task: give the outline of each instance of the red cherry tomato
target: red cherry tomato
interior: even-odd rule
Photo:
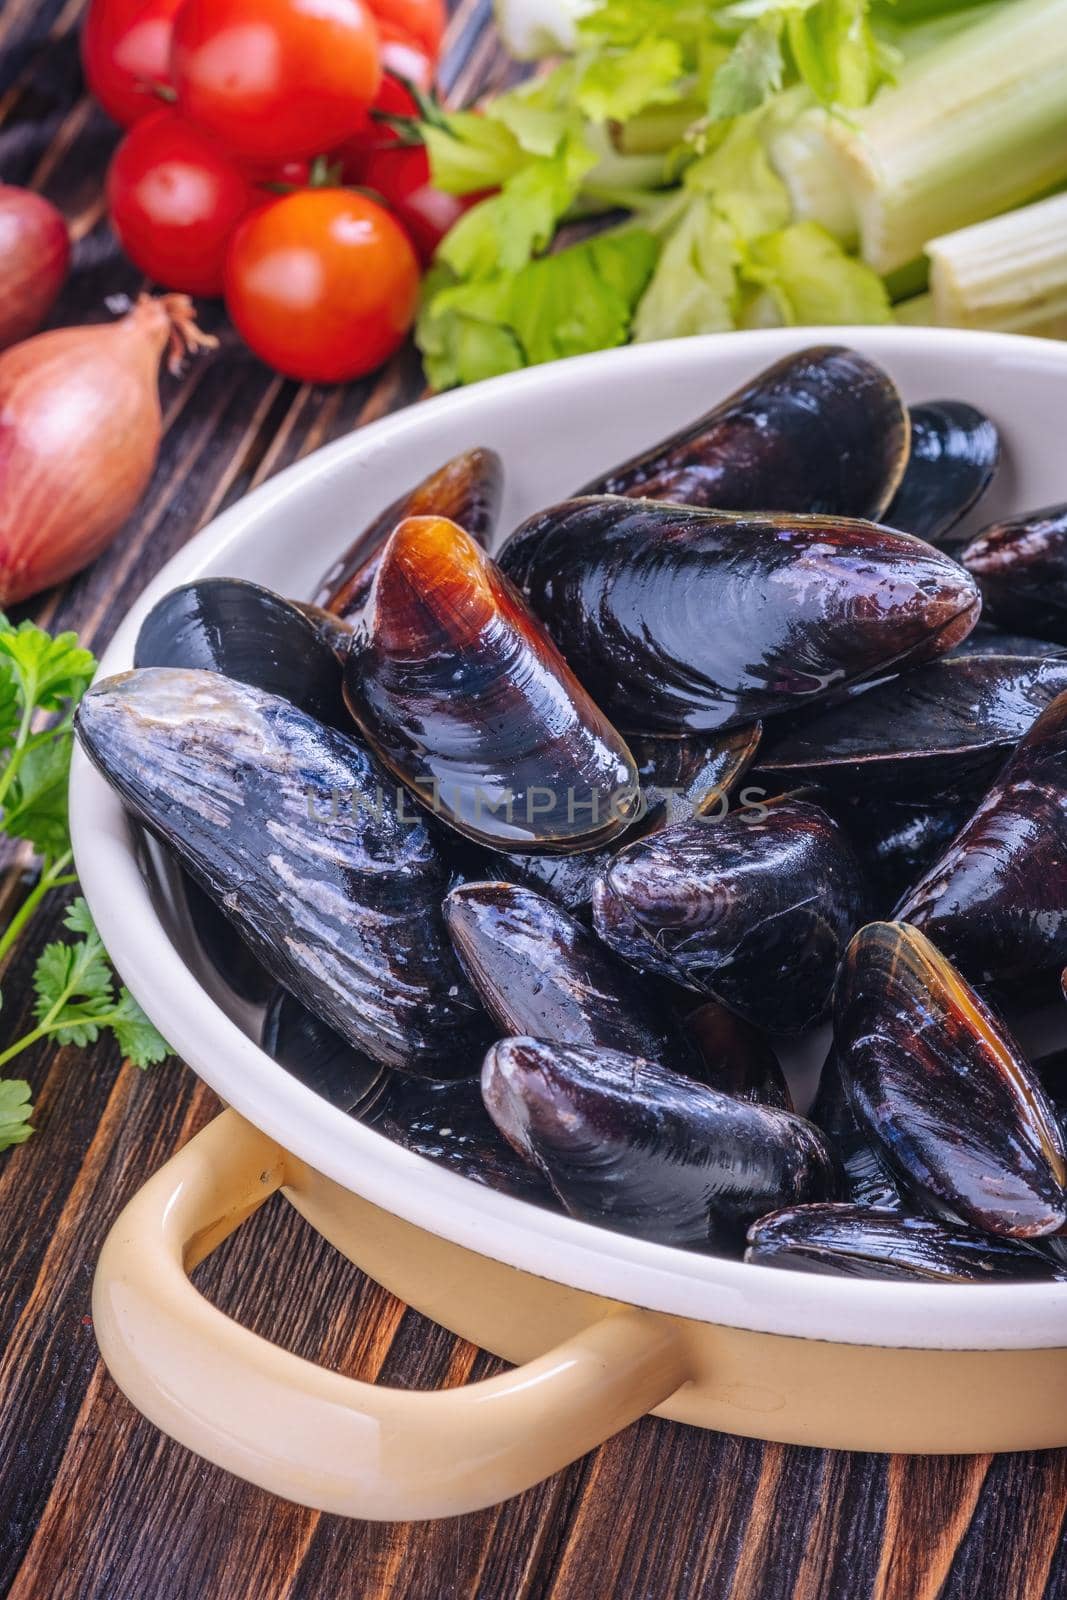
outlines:
[[[144,273],[167,288],[200,295],[220,295],[223,290],[223,270],[228,243],[237,223],[265,197],[210,139],[167,109],[141,122],[127,134],[114,155],[107,177],[107,195],[112,224],[126,255]]]
[[[412,246],[398,223],[379,205],[359,194],[341,189],[307,189],[280,199],[250,214],[239,226],[231,242],[226,267],[226,305],[239,332],[255,353],[282,373],[309,382],[343,382],[370,372],[399,348],[414,318],[420,274]]]
[[[454,196],[434,187],[431,182],[429,160],[425,146],[394,144],[364,153],[358,182],[382,197],[407,231],[424,265],[431,260],[440,241],[458,219],[481,195]]]
[[[405,39],[413,41],[435,61],[440,52],[447,16],[444,0],[368,0],[378,23],[382,39]]]
[[[257,163],[317,155],[336,146],[366,123],[368,110],[379,90],[381,73],[377,29],[371,13],[356,0],[185,0],[175,22],[172,73],[181,113],[220,140],[231,154]]]
[[[169,67],[174,17],[182,0],[91,0],[81,38],[82,61],[89,89],[110,116],[125,127],[158,110],[161,104],[152,87],[169,84]]]

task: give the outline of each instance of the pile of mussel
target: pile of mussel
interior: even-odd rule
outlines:
[[[1002,1018],[1057,997],[1067,963],[1067,504],[1000,523],[965,544],[955,532],[996,474],[1001,441],[990,419],[954,400],[906,407],[887,373],[855,350],[818,346],[783,360],[695,422],[495,540],[502,466],[491,450],[473,449],[447,463],[370,522],[305,604],[235,579],[203,579],[169,593],[144,620],[132,670],[94,685],[78,712],[80,742],[131,812],[177,858],[202,946],[238,994],[263,1006],[263,1047],[317,1091],[407,1149],[524,1200],[657,1242],[797,1270],[938,1282],[1067,1281],[1067,1055],[1030,1061]],[[799,1116],[776,1051],[832,1017],[832,1044],[810,1115]]]

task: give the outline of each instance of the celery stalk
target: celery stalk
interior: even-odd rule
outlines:
[[[928,245],[933,321],[942,324],[1067,338],[1067,194],[1059,194],[1032,205],[931,241]]]
[[[766,137],[767,150],[772,166],[787,187],[795,221],[815,221],[833,235],[844,248],[852,250],[858,242],[857,212],[842,177],[841,167],[826,133],[831,119],[825,111],[813,106],[798,115],[774,118]]]
[[[1013,0],[901,67],[897,83],[882,89],[869,106],[845,118],[824,118],[821,131],[839,159],[842,178],[858,216],[862,256],[880,273],[890,272],[918,255],[928,239],[983,220],[1032,199],[1067,180],[1067,0]]]
[[[932,296],[928,293],[916,295],[893,306],[893,314],[895,322],[906,325],[930,326],[937,322],[934,313]]]

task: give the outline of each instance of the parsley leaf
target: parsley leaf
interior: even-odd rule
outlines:
[[[57,857],[69,848],[69,835],[67,797],[72,749],[72,734],[63,733],[27,750],[20,763],[17,777],[10,788],[2,825],[8,836],[28,841],[41,856]]]
[[[29,1121],[34,1109],[30,1099],[30,1086],[26,1081],[17,1079],[0,1079],[0,1151],[24,1142],[35,1132]]]

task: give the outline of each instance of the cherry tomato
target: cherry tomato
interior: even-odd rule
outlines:
[[[169,85],[169,67],[174,17],[182,0],[91,0],[81,38],[82,61],[89,89],[108,114],[121,125],[129,126],[159,109],[161,103],[152,86]]]
[[[482,196],[478,195],[454,196],[436,188],[431,184],[429,160],[425,146],[394,144],[365,152],[361,163],[358,181],[381,196],[409,234],[423,264],[428,264],[441,240],[462,214]]]
[[[248,215],[233,236],[226,264],[226,304],[237,330],[257,355],[284,374],[309,382],[341,382],[363,375],[384,362],[402,342],[415,316],[420,273],[412,246],[398,223],[380,206],[364,196],[343,189],[313,188],[288,195]]]
[[[200,295],[220,295],[223,290],[223,270],[228,242],[239,220],[266,197],[212,141],[168,109],[142,121],[126,135],[114,155],[107,177],[107,196],[113,227],[126,254],[141,271],[167,288]]]
[[[317,155],[335,146],[364,125],[381,80],[377,29],[372,14],[357,0],[185,0],[175,22],[172,72],[181,114],[218,138],[230,153],[257,163]]]
[[[382,39],[410,40],[421,48],[435,62],[440,52],[447,17],[444,0],[368,0],[377,21]]]

